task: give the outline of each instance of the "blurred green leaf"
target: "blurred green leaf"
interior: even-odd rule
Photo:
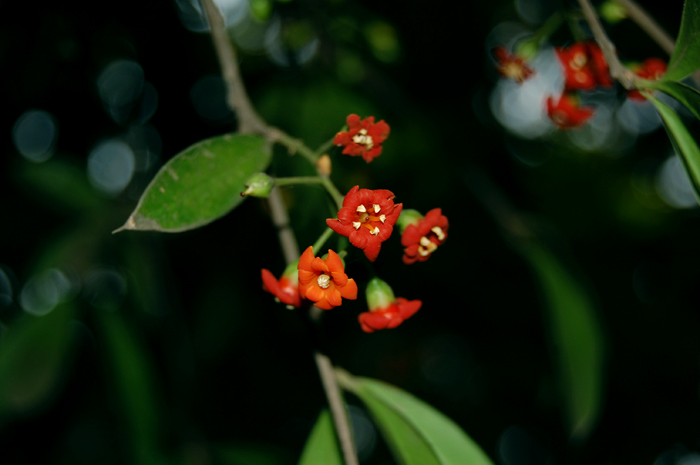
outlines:
[[[46,315],[38,317],[28,315],[7,329],[0,343],[0,416],[10,413],[28,413],[44,404],[58,388],[68,365],[75,334],[68,324],[75,316],[75,307],[70,301],[58,305]]]
[[[216,463],[221,463],[227,465],[282,465],[290,463],[288,455],[276,446],[272,444],[228,444],[216,446],[215,450],[217,459]],[[317,462],[321,464],[327,462]],[[202,462],[193,462],[197,464]]]
[[[123,227],[116,230],[152,230],[164,232],[178,232],[200,227],[222,217],[242,202],[240,194],[245,190],[244,183],[253,173],[266,170],[270,162],[271,151],[264,139],[258,136],[237,134],[228,134],[197,142],[168,161],[158,172],[143,194],[136,208]]]
[[[345,372],[338,372],[338,379],[343,388],[357,395],[367,406],[396,457],[404,465],[464,465],[491,465],[492,461],[488,457],[472,439],[454,422],[436,409],[401,389],[383,382],[367,378],[354,377]]]
[[[56,158],[39,164],[31,163],[21,163],[16,171],[16,177],[23,187],[31,191],[30,193],[38,196],[43,201],[57,207],[79,211],[94,211],[105,205],[104,201],[88,183],[86,169]]]
[[[601,409],[603,374],[604,342],[591,300],[585,290],[553,254],[540,244],[532,241],[521,243],[518,249],[533,269],[540,283],[548,311],[550,336],[555,355],[560,392],[565,404],[565,409],[570,436],[577,440],[583,440],[589,435],[596,423]]]
[[[155,388],[154,371],[149,362],[144,350],[127,327],[119,313],[115,312],[97,311],[96,314],[99,322],[105,350],[108,357],[115,387],[127,425],[134,455],[135,463],[143,465],[162,464],[164,460],[158,448],[159,422],[157,409],[158,399]]]
[[[669,61],[669,65],[666,73],[662,79],[666,81],[675,80],[680,80],[688,76],[700,67],[700,0],[685,0],[680,28],[674,51]]]
[[[328,409],[324,409],[319,416],[315,425],[308,438],[300,459],[299,465],[315,465],[319,464],[330,465],[343,465],[341,453],[336,437],[331,415]]]
[[[649,94],[645,93],[646,98],[654,105],[661,116],[670,140],[677,154],[681,160],[688,176],[693,186],[696,198],[700,204],[700,149],[677,113],[667,105]]]
[[[696,118],[700,119],[700,92],[693,88],[682,83],[673,81],[645,81],[646,87],[650,89],[657,89],[671,96],[677,100],[682,104],[690,111],[694,114]]]

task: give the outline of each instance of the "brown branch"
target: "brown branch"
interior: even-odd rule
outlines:
[[[236,113],[239,126],[238,130],[242,133],[250,133],[267,134],[267,126],[254,109],[249,99],[240,75],[236,51],[231,43],[230,39],[224,25],[224,20],[219,10],[212,0],[202,0],[210,28],[211,35],[221,68],[223,77],[227,90],[227,102],[230,108]]]
[[[616,3],[624,8],[631,19],[643,30],[669,55],[673,53],[675,46],[675,40],[642,8],[633,0],[612,0]]]
[[[596,13],[589,0],[578,0],[580,6],[583,14],[591,30],[596,41],[599,45],[609,67],[611,76],[620,82],[624,88],[630,90],[636,88],[634,83],[637,79],[634,73],[623,65],[616,55],[614,46],[605,32]]]
[[[210,26],[213,41],[222,71],[222,76],[227,86],[227,104],[236,113],[239,124],[239,132],[263,134],[270,141],[286,136],[282,131],[268,126],[257,113],[250,102],[241,77],[234,48],[224,27],[223,19],[213,0],[202,0]],[[346,465],[359,465],[351,432],[350,423],[330,359],[319,351],[315,351],[314,357],[328,402]],[[269,197],[272,220],[277,229],[286,264],[296,261],[300,256],[298,244],[290,227],[287,211],[278,189],[273,189]],[[322,310],[312,306],[310,316],[316,323],[320,318]]]

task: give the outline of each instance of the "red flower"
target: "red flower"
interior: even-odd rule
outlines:
[[[517,82],[521,83],[535,73],[526,63],[525,65],[523,58],[510,53],[504,46],[497,46],[492,52],[497,61],[496,69],[501,76],[511,79]]]
[[[581,107],[577,98],[570,94],[563,94],[556,103],[551,96],[547,100],[547,112],[553,123],[563,130],[580,127],[588,121],[594,114],[594,109],[591,107]]]
[[[642,63],[635,71],[635,74],[644,79],[651,80],[658,80],[666,73],[667,65],[663,60],[656,58],[649,58]],[[627,92],[627,97],[635,101],[643,101],[647,99],[636,89]]]
[[[391,131],[389,125],[382,120],[375,124],[373,115],[363,120],[356,114],[352,114],[347,117],[348,132],[338,132],[334,138],[333,143],[338,146],[344,146],[342,153],[353,156],[362,156],[367,163],[380,156],[382,149],[381,145],[386,139]]]
[[[299,289],[301,296],[313,301],[317,307],[327,310],[342,304],[342,298],[353,300],[357,298],[358,289],[354,280],[348,278],[344,271],[344,266],[339,256],[333,251],[329,249],[328,256],[325,260],[314,256],[313,247],[309,246],[302,255],[298,263],[299,281]]]
[[[301,307],[301,298],[298,285],[298,274],[296,268],[296,264],[294,264],[293,273],[287,275],[286,271],[278,281],[270,271],[262,268],[261,272],[264,290],[272,294],[280,301],[288,306],[297,307]]]
[[[598,86],[608,87],[612,86],[613,82],[609,72],[607,63],[598,45],[593,42],[579,42],[565,48],[559,46],[555,50],[558,57],[562,65],[565,81],[565,91],[573,91],[577,90],[588,91],[592,91]]]
[[[445,242],[449,226],[448,219],[441,212],[441,208],[435,208],[427,213],[425,217],[406,225],[403,231],[401,242],[405,248],[403,259],[404,263],[411,264],[417,261],[426,261],[437,248]]]
[[[360,314],[358,318],[360,325],[364,331],[370,333],[374,331],[389,328],[395,328],[418,311],[423,303],[419,300],[414,300],[410,301],[404,298],[395,298],[393,291],[389,285],[384,281],[375,277],[368,283],[366,291],[368,306],[370,311]]]
[[[354,186],[346,195],[343,202],[343,206],[338,213],[338,219],[326,219],[327,225],[336,232],[348,238],[353,245],[363,250],[368,259],[372,262],[376,260],[381,247],[381,243],[389,238],[393,230],[393,226],[402,210],[404,204],[393,204],[394,194],[388,190],[379,190],[359,189],[359,186]]]

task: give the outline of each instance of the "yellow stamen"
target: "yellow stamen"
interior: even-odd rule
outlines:
[[[440,227],[436,226],[431,229],[431,230],[434,234],[435,233],[438,239],[438,240],[442,241],[445,239],[445,235]]]
[[[371,232],[370,230],[370,234],[374,235],[378,235],[380,231],[378,227],[375,227]]]
[[[330,285],[331,277],[325,274],[321,274],[317,279],[317,282],[319,286],[323,289],[327,289]]]
[[[356,212],[362,212],[362,213],[366,212],[366,208],[364,207],[365,206],[361,204],[357,207]]]
[[[359,222],[352,222],[352,224],[355,229],[359,229],[361,225],[361,223]]]
[[[379,205],[377,204],[373,204],[373,208],[376,214],[377,213],[381,210],[381,209]]]
[[[379,220],[383,223],[384,223],[386,219],[386,215],[383,215],[383,214],[379,216]]]

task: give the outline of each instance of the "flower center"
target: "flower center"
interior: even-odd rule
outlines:
[[[330,276],[325,274],[321,274],[317,279],[317,282],[320,288],[325,289],[327,289],[330,285],[331,281],[331,277]]]
[[[440,227],[436,226],[431,229],[431,233],[420,238],[418,250],[419,255],[424,257],[429,255],[438,249],[438,245],[430,239],[434,237],[441,243],[446,237],[444,233]]]
[[[357,221],[352,222],[354,228],[358,231],[361,226],[367,227],[372,235],[378,235],[380,231],[379,227],[374,223],[379,222],[384,223],[386,219],[386,215],[382,214],[378,216],[371,215],[371,213],[377,214],[381,211],[381,207],[377,204],[373,204],[369,211],[362,203],[356,208],[357,216]]]
[[[503,74],[507,77],[519,81],[523,80],[524,75],[523,68],[519,63],[511,62],[506,64],[503,68]]]
[[[373,141],[372,137],[367,134],[367,130],[363,128],[359,130],[359,131],[353,138],[353,142],[354,142],[360,145],[364,145],[368,149],[372,149],[373,145]]]
[[[571,68],[576,69],[580,69],[584,67],[587,63],[587,58],[585,54],[581,53],[576,53],[573,58],[569,63]]]
[[[554,111],[551,117],[554,123],[559,126],[563,126],[567,125],[569,118],[568,119],[568,114],[560,110],[556,110],[558,111]]]

